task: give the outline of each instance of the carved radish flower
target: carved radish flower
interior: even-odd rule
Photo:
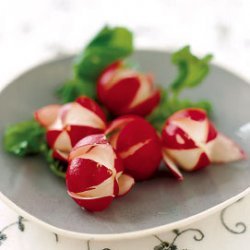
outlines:
[[[113,113],[117,115],[132,114],[143,116],[148,115],[158,104],[160,100],[160,92],[155,89],[153,82],[152,76],[143,74],[136,71],[132,69],[127,68],[122,61],[117,61],[106,68],[99,78],[97,88],[98,96],[102,103]]]
[[[161,154],[161,149],[160,140],[153,127],[144,119],[138,116],[132,115],[126,115],[118,118],[111,123],[106,132],[107,137],[119,156],[123,161],[125,172],[131,175],[137,180],[145,180],[151,177],[155,173],[159,166],[162,157]]]
[[[163,158],[167,166],[174,175],[179,179],[183,179],[183,177],[177,166],[187,171],[194,171],[205,167],[211,163],[220,163],[234,161],[244,158],[244,153],[238,146],[225,136],[217,132],[213,124],[209,120],[205,111],[201,109],[190,108],[179,111],[174,114],[167,120],[162,132],[163,154]]]
[[[117,156],[111,145],[108,142],[104,134],[97,135],[91,135],[86,137],[77,143],[70,153],[69,158],[69,164],[66,176],[66,182],[68,193],[75,201],[78,205],[90,211],[101,211],[108,207],[115,197],[124,195],[131,189],[134,184],[134,179],[128,175],[123,174],[123,168],[122,161]]]
[[[106,119],[104,114],[100,107],[91,99],[87,97],[84,96],[77,98],[75,102],[74,102],[63,105],[49,105],[42,108],[35,112],[35,116],[36,120],[47,129],[46,137],[48,145],[53,149],[53,157],[54,157],[60,160],[66,161],[69,153],[73,146],[81,139],[86,136],[93,134],[101,133],[105,130],[106,126]]]

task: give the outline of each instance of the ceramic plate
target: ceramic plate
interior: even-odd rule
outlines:
[[[64,181],[52,174],[43,160],[38,157],[33,157],[21,159],[4,153],[1,144],[0,157],[0,190],[5,197],[23,211],[48,224],[60,229],[83,234],[98,234],[102,235],[133,232],[140,230],[155,228],[189,218],[194,218],[200,214],[248,189],[250,181],[250,171],[249,160],[223,165],[212,165],[204,170],[189,174],[184,174],[184,182],[178,182],[169,176],[166,169],[162,169],[157,177],[149,181],[138,183],[128,195],[121,199],[117,199],[106,211],[98,213],[89,213],[79,208],[67,194]],[[216,66],[212,66],[210,74],[202,86],[185,94],[194,100],[206,98],[212,102],[214,109],[213,119],[219,130],[232,138],[243,147],[247,154],[250,155],[250,87],[246,82],[229,72]],[[54,96],[54,90],[66,80],[70,78],[72,66],[72,57],[46,63],[27,72],[14,81],[3,90],[0,95],[0,133],[2,137],[4,129],[10,124],[31,118],[34,111],[44,105],[57,102]],[[142,69],[154,73],[157,82],[166,84],[172,81],[177,72],[170,62],[170,56],[167,52],[147,51],[139,51],[134,54],[133,58],[140,63]]]

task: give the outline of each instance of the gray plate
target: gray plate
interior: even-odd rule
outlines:
[[[42,159],[35,157],[20,159],[4,153],[0,144],[0,191],[19,207],[43,221],[60,228],[76,232],[85,233],[103,234],[128,232],[151,228],[177,221],[204,211],[236,195],[249,187],[250,175],[249,160],[218,166],[212,166],[201,171],[190,174],[185,174],[185,180],[180,183],[169,177],[167,171],[163,169],[159,176],[152,180],[137,184],[131,193],[123,198],[117,200],[104,212],[91,214],[82,210],[67,196],[64,180],[58,178],[52,174]],[[250,86],[245,82],[234,75],[213,65],[211,72],[202,86],[185,94],[195,100],[206,98],[212,101],[214,108],[214,120],[218,128],[225,134],[230,136],[244,148],[249,156],[250,146]],[[72,57],[47,63],[37,67],[24,74],[10,84],[0,95],[0,131],[1,137],[5,128],[10,124],[31,118],[33,112],[41,106],[58,101],[53,97],[54,89],[70,77],[71,71]],[[157,82],[170,83],[176,73],[175,68],[171,65],[169,56],[166,52],[146,51],[139,51],[132,57],[141,64],[143,70],[154,73]]]

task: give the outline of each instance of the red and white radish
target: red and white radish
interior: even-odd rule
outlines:
[[[160,140],[156,132],[152,126],[143,118],[138,116],[132,115],[127,115],[118,118],[112,122],[106,131],[106,134],[111,144],[114,148],[119,156],[123,161],[125,172],[129,174],[135,178],[135,180],[140,181],[148,179],[155,173],[158,168],[162,158],[161,153],[161,145]]]
[[[46,136],[48,145],[53,149],[53,157],[62,161],[66,161],[69,153],[72,148],[78,141],[86,136],[93,134],[102,133],[106,128],[106,119],[104,114],[101,108],[91,99],[85,96],[77,98],[75,102],[69,103],[61,106],[55,105],[49,105],[40,109],[35,113],[35,117],[37,121],[41,124],[46,127],[47,131]]]
[[[195,108],[189,108],[177,112],[170,117],[166,122],[162,132],[163,155],[163,159],[170,171],[179,179],[184,179],[178,168],[179,167],[187,171],[194,171],[208,166],[211,162],[215,163],[222,162],[228,162],[238,160],[244,158],[244,153],[238,146],[225,136],[219,133],[208,118],[206,113],[204,110]]]
[[[103,104],[113,113],[117,115],[134,114],[142,116],[145,116],[151,113],[158,104],[160,100],[160,92],[155,88],[152,77],[151,75],[147,75],[126,67],[122,61],[117,61],[106,68],[101,75],[98,80],[97,91],[98,97]]]
[[[134,179],[128,175],[123,175],[123,167],[122,162],[116,154],[112,147],[108,142],[104,134],[100,134],[96,135],[91,135],[84,138],[77,143],[70,153],[69,158],[69,163],[66,175],[66,182],[68,193],[75,201],[80,206],[90,211],[101,211],[107,208],[116,196],[121,196],[129,192],[134,184]]]

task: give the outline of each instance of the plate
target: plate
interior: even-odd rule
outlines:
[[[99,213],[91,213],[84,211],[77,206],[66,193],[65,182],[52,174],[43,160],[38,157],[32,157],[21,159],[5,153],[0,145],[0,189],[3,199],[26,215],[55,229],[87,235],[110,235],[135,232],[163,228],[169,225],[175,226],[177,221],[190,221],[216,206],[237,195],[246,192],[250,183],[250,175],[249,160],[242,161],[224,165],[212,165],[204,170],[191,173],[184,173],[184,182],[179,182],[170,177],[166,169],[162,169],[154,179],[137,184],[131,192],[123,198],[115,200],[107,210]],[[211,66],[211,72],[203,85],[191,91],[187,91],[184,95],[194,100],[207,99],[212,102],[214,109],[213,119],[218,129],[241,145],[248,155],[250,155],[250,86],[243,80],[229,72],[216,66]],[[4,129],[10,124],[31,118],[34,111],[40,107],[58,101],[54,96],[55,89],[71,76],[72,63],[73,57],[69,57],[44,64],[34,68],[20,76],[5,88],[0,95],[0,133],[2,137]],[[138,51],[132,56],[140,65],[142,70],[152,72],[155,76],[157,83],[169,84],[176,74],[176,70],[170,61],[170,54],[159,51]]]

